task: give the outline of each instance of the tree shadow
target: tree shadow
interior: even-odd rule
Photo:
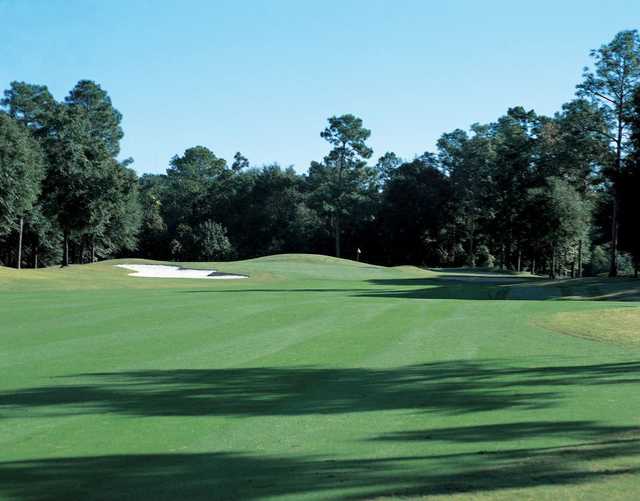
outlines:
[[[312,495],[321,498],[366,498],[389,495],[397,496],[450,494],[555,485],[578,485],[620,475],[640,473],[640,441],[637,428],[589,421],[528,421],[390,432],[366,439],[377,442],[405,442],[417,451],[415,455],[344,458],[223,452],[194,454],[144,454],[32,459],[0,463],[0,495],[27,500],[104,498],[115,499],[259,499],[268,497]],[[563,387],[630,384],[634,389],[640,381],[640,362],[522,367],[503,360],[450,361],[388,369],[339,369],[314,367],[137,371],[73,375],[72,383],[0,393],[0,410],[8,417],[17,418],[105,413],[135,416],[260,416],[330,414],[400,409],[449,415],[508,409],[526,411],[560,405]],[[549,447],[548,441],[571,445]],[[544,447],[529,447],[542,439]]]
[[[378,298],[439,299],[487,300],[555,300],[559,299],[613,301],[640,301],[640,281],[631,278],[607,279],[594,278],[563,280],[550,280],[538,277],[475,275],[454,274],[443,274],[437,277],[396,279],[372,279],[367,283],[379,287],[358,294],[359,296]]]
[[[74,415],[101,413],[114,413],[137,416],[248,416],[330,414],[391,410],[409,410],[455,415],[507,409],[533,410],[547,408],[557,404],[562,397],[562,387],[572,385],[615,385],[640,383],[640,361],[591,365],[524,367],[505,366],[505,361],[477,361],[459,360],[409,366],[390,369],[290,367],[219,369],[151,370],[75,375],[71,383],[64,379],[58,384],[0,393],[0,414],[5,417]]]
[[[487,274],[457,271],[449,274],[443,273],[434,277],[381,279],[371,279],[366,281],[367,286],[359,287],[332,288],[314,287],[285,288],[219,289],[200,289],[179,291],[183,293],[233,293],[237,294],[256,293],[328,293],[349,294],[354,297],[381,298],[470,300],[561,300],[622,301],[640,301],[640,281],[630,278],[618,278],[614,279],[592,278],[553,280],[532,276]]]
[[[412,430],[389,433],[370,438],[374,441],[380,441],[401,442],[405,441],[416,442],[445,442],[466,443],[475,442],[496,443],[540,437],[548,438],[553,437],[575,440],[591,440],[596,437],[625,433],[637,433],[640,428],[631,426],[626,427],[605,425],[592,421],[527,421],[523,422],[489,424],[487,425],[452,427],[421,430]]]
[[[38,459],[0,463],[0,495],[24,500],[61,499],[261,499],[269,497],[313,495],[322,499],[359,499],[390,495],[428,495],[489,492],[504,489],[555,485],[560,486],[578,485],[621,475],[638,474],[639,441],[633,438],[595,440],[568,447],[531,448],[488,452],[480,451],[459,454],[398,456],[383,458],[335,459],[317,456],[277,456],[230,453],[170,454],[139,454]]]

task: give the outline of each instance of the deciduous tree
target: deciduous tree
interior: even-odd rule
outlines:
[[[43,156],[38,143],[31,136],[28,130],[14,119],[4,112],[0,112],[0,234],[9,232],[13,229],[18,228],[18,248],[16,262],[18,268],[22,267],[22,254],[24,219],[37,201],[44,172]]]

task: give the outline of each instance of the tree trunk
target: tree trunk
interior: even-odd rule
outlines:
[[[615,277],[618,275],[617,256],[617,244],[618,234],[617,221],[618,217],[617,212],[617,204],[616,195],[614,191],[613,207],[612,214],[611,250],[610,263],[609,277]]]
[[[475,251],[474,246],[475,228],[475,224],[473,224],[472,227],[470,237],[469,249],[470,261],[470,266],[475,269],[476,263]]]
[[[518,244],[517,259],[517,272],[521,272],[521,250],[519,245]]]
[[[555,244],[552,248],[552,253],[551,264],[550,275],[549,273],[550,278],[554,280],[557,278],[556,271],[556,257]]]
[[[532,275],[535,275],[535,270],[536,266],[535,255],[532,259],[531,266],[531,271],[530,271]]]
[[[621,105],[618,111],[618,127],[616,145],[616,149],[615,172],[616,176],[613,181],[613,201],[611,226],[611,251],[609,277],[616,277],[618,274],[617,256],[618,240],[618,207],[616,183],[617,179],[617,175],[620,171],[621,167],[622,145],[623,135],[623,110]]]
[[[68,230],[65,230],[63,236],[63,261],[62,266],[64,267],[69,265],[69,237]]]
[[[454,224],[452,227],[452,231],[451,244],[449,253],[450,257],[449,259],[451,266],[455,265],[456,255],[456,227]]]
[[[34,269],[38,269],[38,246],[36,245],[35,244],[33,248],[34,260]]]
[[[341,258],[340,232],[341,204],[339,197],[338,202],[336,209],[335,226],[335,235],[336,257]],[[338,164],[337,182],[338,188],[338,196],[340,197],[342,188],[342,175],[344,167],[344,154],[346,145],[343,141]]]
[[[577,275],[580,279],[581,278],[583,274],[583,261],[582,248],[583,244],[582,237],[579,241],[578,250],[578,264]]]
[[[19,227],[19,241],[18,246],[17,267],[19,269],[21,269],[22,253],[23,232],[24,224],[24,218],[22,217],[20,218]]]
[[[335,220],[335,239],[336,257],[339,258],[341,257],[340,234],[340,217],[336,215]]]

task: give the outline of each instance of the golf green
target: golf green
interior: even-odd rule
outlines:
[[[610,332],[600,340],[592,328],[588,337],[554,328],[553,319],[566,313],[579,321],[581,312],[638,309],[639,281],[594,279],[552,282],[524,274],[502,274],[465,270],[422,270],[411,267],[385,268],[320,256],[284,255],[232,263],[182,265],[250,275],[241,281],[137,278],[112,265],[146,261],[122,260],[57,269],[15,271],[0,267],[0,497],[11,499],[307,499],[456,496],[484,499],[615,499],[634,498],[640,491],[640,343],[630,341],[629,315],[625,315],[626,335],[618,341]]]

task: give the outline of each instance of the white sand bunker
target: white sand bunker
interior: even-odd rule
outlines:
[[[249,278],[245,275],[223,273],[212,270],[185,269],[177,266],[159,265],[129,264],[123,264],[114,266],[135,271],[128,276],[154,278],[179,278],[202,279],[238,279]]]

